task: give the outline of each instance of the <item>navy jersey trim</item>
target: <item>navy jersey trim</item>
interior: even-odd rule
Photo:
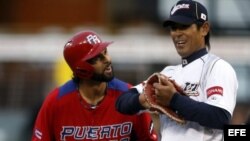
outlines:
[[[205,48],[203,48],[198,51],[187,57],[183,58],[182,59],[182,66],[184,67],[195,60],[203,56],[208,53],[207,49]]]

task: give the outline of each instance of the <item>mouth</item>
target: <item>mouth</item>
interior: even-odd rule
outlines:
[[[179,48],[183,48],[185,46],[186,42],[183,40],[177,40],[179,41],[175,41],[176,47]]]
[[[111,64],[109,65],[105,68],[104,73],[112,73],[112,68]]]

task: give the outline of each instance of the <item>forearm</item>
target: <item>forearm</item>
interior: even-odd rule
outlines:
[[[174,109],[178,111],[186,120],[197,122],[202,125],[207,127],[219,129],[223,129],[223,127],[224,125],[229,123],[230,121],[231,116],[229,112],[221,108],[217,107],[201,102],[196,101],[184,96],[178,95],[180,94],[175,94],[172,99],[170,103],[170,106]]]
[[[139,99],[139,95],[140,95],[135,88],[133,88],[128,91],[124,93],[119,96],[116,102],[116,107],[117,111],[119,111],[121,113],[130,115],[138,113],[140,110],[144,110],[143,106],[140,104]]]

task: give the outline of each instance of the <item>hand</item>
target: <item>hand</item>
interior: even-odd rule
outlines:
[[[155,89],[156,98],[156,102],[160,104],[165,106],[169,106],[171,100],[173,96],[177,91],[174,85],[169,78],[165,77],[166,76],[161,75],[160,78],[161,83],[154,83],[153,86]]]
[[[155,73],[148,77],[148,78],[144,86],[143,91],[143,92],[140,97],[140,101],[143,106],[150,109],[149,111],[155,112],[155,111],[160,113],[158,114],[164,114],[170,118],[171,119],[177,122],[182,124],[185,123],[185,119],[173,110],[169,105],[171,101],[174,94],[179,94],[183,95],[188,96],[183,90],[175,81],[164,75],[159,73]]]

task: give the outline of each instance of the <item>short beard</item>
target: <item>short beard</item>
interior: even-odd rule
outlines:
[[[103,82],[107,82],[111,81],[114,77],[114,75],[110,76],[108,76],[108,77],[102,74],[98,74],[94,73],[91,79],[96,81]]]
[[[114,77],[114,73],[113,72],[111,76],[105,76],[104,74],[100,74],[94,73],[91,79],[95,81],[103,82],[107,82],[111,81]]]

